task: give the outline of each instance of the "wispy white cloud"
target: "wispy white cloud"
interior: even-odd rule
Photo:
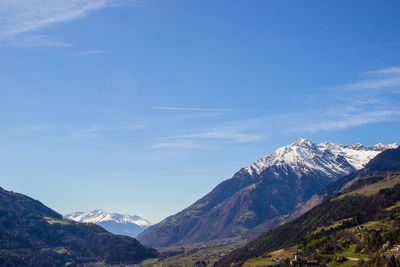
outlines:
[[[392,67],[362,73],[371,76],[369,80],[357,81],[353,83],[337,86],[328,90],[321,91],[311,96],[306,104],[307,109],[300,109],[295,112],[287,113],[272,114],[267,116],[249,117],[239,120],[221,121],[213,126],[199,126],[199,130],[169,137],[171,143],[191,142],[200,143],[204,145],[211,144],[221,145],[231,143],[259,142],[278,134],[292,134],[314,133],[322,131],[332,131],[343,130],[353,127],[362,125],[400,120],[400,67]],[[190,147],[196,150],[196,145]]]
[[[156,164],[160,161],[176,160],[184,155],[185,154],[181,151],[175,151],[177,150],[171,151],[162,150],[160,151],[155,152],[157,153],[152,153],[148,155],[147,155],[142,159],[146,160],[144,161],[151,165]]]
[[[354,83],[342,86],[345,89],[354,89],[358,90],[367,89],[379,89],[383,88],[396,87],[400,86],[400,67],[395,65],[394,67],[384,68],[376,70],[371,71],[363,72],[364,75],[368,75],[370,79],[365,79]]]
[[[18,47],[39,47],[37,46],[44,47],[67,47],[73,45],[70,43],[68,43],[51,39],[49,36],[45,35],[32,35],[22,36],[16,35],[18,36],[11,36],[2,40],[0,45],[4,47],[11,47],[9,46]]]
[[[226,133],[226,140],[238,142],[257,142],[268,139],[272,136],[278,134],[295,134],[299,135],[305,133],[314,133],[322,131],[332,131],[343,130],[348,128],[362,125],[400,120],[400,108],[383,109],[371,108],[371,110],[363,109],[348,109],[344,106],[336,106],[337,110],[329,108],[325,109],[316,109],[304,111],[300,111],[296,113],[280,114],[236,121],[231,122],[232,127],[236,127],[239,123],[242,131],[251,131],[251,134],[233,134],[230,136]],[[183,135],[182,137],[189,138],[203,138],[214,137],[214,133],[205,133]],[[221,132],[221,137],[225,137],[225,133]]]
[[[389,78],[379,79],[369,80],[357,82],[353,84],[348,85],[347,88],[352,89],[377,89],[391,87],[400,86],[400,77],[387,77]]]
[[[189,120],[201,119],[215,117],[215,115],[203,113],[199,113],[195,114],[190,114],[161,117],[146,117],[130,119],[130,121],[122,123],[119,125],[111,125],[107,124],[83,126],[82,127],[62,125],[56,125],[48,123],[46,124],[30,125],[14,129],[14,131],[19,132],[49,131],[58,130],[56,134],[62,135],[68,139],[100,145],[106,147],[108,142],[113,142],[112,139],[106,139],[111,135],[117,136],[124,133],[137,131],[152,127],[154,128],[159,127],[162,125]],[[176,142],[174,143],[164,141],[159,144],[154,146],[153,148],[180,147],[200,147],[200,144],[189,144],[187,141],[185,144]]]
[[[213,148],[209,146],[205,146],[199,143],[191,142],[184,142],[180,141],[182,142],[169,142],[157,143],[151,146],[151,148],[169,148],[188,149],[198,148],[201,149],[209,149]]]
[[[40,36],[34,36],[28,37],[22,35],[24,34],[44,29],[60,23],[79,19],[84,17],[92,11],[103,9],[109,7],[123,5],[140,5],[140,0],[59,0],[55,1],[41,0],[2,0],[0,4],[0,35],[1,41],[7,43],[17,46],[40,46],[63,46],[68,45],[68,43],[52,40],[48,37],[44,38]],[[19,35],[19,42],[12,41],[11,37]]]
[[[53,124],[41,124],[37,125],[32,125],[24,127],[18,129],[16,130],[22,132],[37,131],[44,131],[53,130],[58,128],[60,128]]]
[[[363,125],[368,124],[388,121],[399,120],[400,118],[400,110],[376,110],[371,112],[365,112],[350,114],[346,116],[340,116],[332,118],[315,118],[311,121],[303,121],[301,125],[295,126],[287,130],[287,132],[312,132],[312,133],[323,130],[324,131],[345,129],[350,127]]]
[[[121,1],[105,0],[59,0],[55,1],[41,0],[1,0],[0,19],[2,22],[0,25],[0,33],[3,35],[12,35],[34,31],[59,23],[73,20],[84,17],[90,12],[112,6],[124,4],[128,4],[132,5],[140,2],[132,0]]]
[[[400,74],[400,67],[398,66],[395,67],[385,68],[377,70],[364,72],[364,74]]]
[[[152,107],[153,109],[166,110],[172,110],[191,111],[209,111],[228,112],[234,112],[245,111],[247,110],[231,109],[225,109],[209,108],[205,108],[187,107],[169,107],[161,106],[159,107]]]
[[[150,148],[165,149],[218,149],[222,142],[233,143],[241,143],[256,142],[262,140],[265,136],[262,134],[258,134],[243,132],[240,129],[244,127],[239,127],[232,125],[228,127],[217,127],[204,130],[199,130],[198,132],[180,135],[178,135],[162,138],[166,141],[153,144]]]
[[[82,141],[90,141],[96,139],[98,139],[100,135],[96,132],[89,132],[83,131],[77,130],[79,131],[72,131],[69,135],[69,137],[75,140]]]
[[[367,80],[359,81],[345,85],[337,86],[329,92],[325,92],[323,96],[319,95],[315,101],[322,103],[322,107],[308,111],[299,112],[298,114],[293,114],[293,118],[287,120],[292,122],[290,126],[286,128],[286,132],[313,132],[346,129],[350,127],[359,126],[367,124],[400,120],[400,67],[396,66],[371,71],[363,72],[363,74],[369,76]]]
[[[203,173],[210,172],[210,170],[209,169],[195,168],[185,168],[180,170],[184,172],[195,173]]]
[[[208,131],[203,131],[201,132],[176,136],[176,138],[181,139],[201,139],[222,140],[236,142],[254,142],[262,140],[264,136],[262,134],[242,133],[244,132],[235,131],[228,129],[221,128],[219,129],[212,129]]]
[[[326,131],[341,131],[353,127],[378,123],[400,121],[400,84],[395,83],[393,79],[400,79],[397,67],[393,67],[366,72],[362,74],[368,75],[370,84],[357,81],[325,90],[316,91],[307,101],[304,106],[292,103],[299,108],[291,113],[284,110],[275,110],[274,114],[256,116],[252,113],[241,114],[240,118],[231,113],[213,112],[220,109],[204,109],[210,112],[179,112],[173,116],[165,116],[164,112],[151,117],[144,115],[129,122],[118,126],[97,125],[72,129],[63,129],[69,136],[76,140],[97,143],[117,142],[114,138],[124,131],[134,131],[146,128],[145,136],[141,135],[147,141],[143,144],[149,151],[149,158],[154,159],[177,157],[194,150],[223,148],[227,146],[261,142],[277,135],[295,135],[299,136],[305,133],[314,133]],[[391,78],[391,86],[378,81]],[[50,128],[53,126],[38,125],[36,130]],[[350,90],[351,86],[358,90]],[[29,130],[35,130],[34,126]]]
[[[85,127],[73,127],[51,124],[50,123],[46,124],[31,125],[15,129],[16,132],[53,132],[58,135],[61,135],[69,139],[105,146],[109,145],[99,141],[103,140],[108,134],[126,132],[132,132],[146,128],[148,124],[144,122],[137,122],[135,123],[128,123],[124,125],[120,126],[98,125],[91,126]]]
[[[133,131],[145,128],[147,124],[142,124],[138,123],[136,124],[129,124],[122,126],[93,126],[81,128],[73,129],[70,132],[70,137],[80,140],[89,139],[95,139],[101,137],[106,133],[108,132],[127,131]]]
[[[66,56],[69,57],[84,56],[89,55],[103,54],[107,53],[106,51],[102,50],[85,50],[83,51],[77,52]]]

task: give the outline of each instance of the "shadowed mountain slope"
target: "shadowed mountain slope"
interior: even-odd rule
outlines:
[[[124,236],[113,235],[95,224],[85,224],[64,220],[62,216],[44,205],[38,201],[19,193],[10,192],[0,188],[0,266],[62,266],[66,264],[73,265],[88,262],[104,261],[108,263],[136,263],[147,258],[155,257],[159,254],[156,250],[142,246],[136,239]]]

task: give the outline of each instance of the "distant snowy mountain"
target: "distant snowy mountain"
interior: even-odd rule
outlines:
[[[146,245],[159,247],[161,246],[178,245],[190,243],[205,242],[218,239],[244,237],[246,233],[260,226],[267,228],[276,225],[275,219],[290,214],[297,208],[303,205],[312,197],[314,193],[335,181],[339,178],[361,169],[373,158],[383,151],[392,148],[397,148],[399,144],[364,146],[358,143],[351,145],[344,145],[327,142],[317,144],[303,138],[299,138],[289,145],[283,147],[235,173],[231,179],[226,180],[218,185],[208,194],[184,210],[167,218],[158,224],[151,226],[138,236],[139,240]]]
[[[152,224],[150,222],[136,215],[127,215],[116,213],[111,213],[105,212],[101,210],[94,210],[87,212],[75,212],[68,214],[64,215],[65,218],[78,222],[98,224],[110,232],[115,234],[126,235],[130,236],[135,237],[144,230]]]

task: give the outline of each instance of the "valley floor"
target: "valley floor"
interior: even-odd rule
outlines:
[[[229,253],[245,245],[246,241],[241,241],[232,244],[216,246],[207,246],[204,244],[195,244],[179,247],[171,247],[159,249],[159,251],[163,256],[157,259],[149,259],[141,263],[133,266],[141,266],[145,267],[150,266],[158,267],[165,266],[213,266],[216,261],[217,261]]]

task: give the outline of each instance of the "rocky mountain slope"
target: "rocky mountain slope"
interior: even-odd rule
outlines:
[[[373,158],[387,148],[397,147],[397,144],[389,145],[378,144],[372,147],[364,146],[357,144],[347,146],[327,142],[316,144],[308,140],[300,138],[291,144],[279,149],[248,167],[240,169],[232,178],[225,181],[220,184],[208,194],[183,211],[167,218],[158,224],[150,227],[137,237],[144,244],[155,246],[166,246],[177,244],[204,242],[211,240],[244,236],[248,231],[269,220],[291,213],[300,205],[304,204],[314,193],[343,176],[362,168]]]
[[[151,225],[150,222],[136,215],[127,215],[116,213],[111,213],[105,212],[101,210],[94,210],[87,212],[75,212],[68,214],[64,215],[64,218],[75,221],[79,222],[90,223],[94,223],[101,226],[108,231],[115,234],[124,235],[135,237],[142,232]]]
[[[321,203],[326,199],[340,192],[353,183],[356,183],[360,178],[375,175],[379,175],[387,173],[398,172],[400,171],[400,154],[397,149],[388,149],[378,155],[374,158],[363,168],[340,178],[336,181],[328,185],[324,188],[318,191],[305,203],[301,205],[293,212],[290,215],[271,219],[257,226],[257,227],[246,233],[246,237],[249,239],[253,238],[262,233],[276,226],[290,221],[297,218],[309,210]]]
[[[400,255],[395,253],[396,244],[400,246],[400,172],[392,172],[393,169],[399,169],[400,163],[400,149],[392,149],[384,152],[359,173],[351,180],[346,182],[334,197],[328,199],[305,213],[297,219],[266,232],[220,261],[216,266],[269,266],[279,256],[282,266],[288,266],[289,260],[284,257],[294,258],[294,254],[300,254],[304,259],[334,266],[354,266],[345,262],[358,260],[362,258],[370,260],[365,262],[365,266],[398,266],[400,262]],[[383,174],[369,176],[376,171]],[[395,265],[385,265],[391,262]],[[358,264],[363,265],[361,259]],[[366,176],[362,176],[364,171]]]
[[[115,264],[126,263],[136,263],[145,259],[158,256],[158,251],[142,246],[135,238],[115,235],[94,224],[84,224],[62,219],[61,215],[50,209],[38,201],[21,194],[8,191],[0,188],[0,266],[75,266],[79,264],[102,261]]]

